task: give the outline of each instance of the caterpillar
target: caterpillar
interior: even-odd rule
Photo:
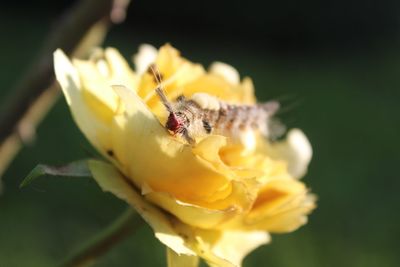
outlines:
[[[165,126],[166,129],[175,136],[180,136],[184,139],[191,145],[195,145],[196,141],[196,137],[211,134],[217,134],[222,135],[236,139],[240,139],[243,133],[254,132],[258,131],[267,138],[271,135],[270,123],[274,114],[278,111],[280,104],[276,101],[272,101],[251,105],[234,104],[222,101],[215,97],[205,93],[195,93],[189,99],[182,95],[172,102],[168,99],[161,84],[161,75],[155,65],[150,66],[158,85],[155,90],[163,104],[169,113]]]

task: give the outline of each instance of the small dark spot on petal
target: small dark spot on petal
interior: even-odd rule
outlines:
[[[113,150],[107,150],[107,154],[111,157],[114,157],[114,153]]]

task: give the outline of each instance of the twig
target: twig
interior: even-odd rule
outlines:
[[[61,263],[58,267],[83,267],[90,266],[95,263],[96,259],[108,252],[114,245],[130,235],[142,225],[143,220],[130,208],[111,224],[74,252]]]
[[[122,22],[125,17],[125,10],[130,0],[81,0],[63,16],[48,37],[42,50],[39,54],[38,59],[32,66],[28,72],[11,92],[12,93],[2,106],[0,113],[0,177],[24,143],[28,143],[33,139],[37,125],[55,102],[59,93],[58,85],[54,84],[54,79],[52,53],[57,48],[62,48],[64,52],[71,56],[83,57],[94,46],[101,44],[103,40],[108,27],[113,23],[117,23]]]

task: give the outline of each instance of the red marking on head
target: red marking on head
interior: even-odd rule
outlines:
[[[166,128],[171,131],[175,133],[182,127],[183,123],[175,114],[171,112],[169,115],[166,125]]]

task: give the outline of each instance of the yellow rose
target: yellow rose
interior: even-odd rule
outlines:
[[[290,130],[284,142],[270,143],[267,139],[250,136],[244,145],[233,144],[227,136],[211,135],[199,140],[194,147],[171,135],[164,127],[168,113],[155,92],[157,85],[153,75],[147,71],[151,64],[156,64],[163,78],[163,83],[168,99],[174,99],[180,95],[190,98],[195,92],[207,93],[227,102],[255,104],[252,81],[247,77],[240,81],[239,75],[234,68],[223,63],[214,63],[208,70],[181,57],[178,51],[169,45],[162,46],[158,51],[152,46],[142,45],[134,59],[136,71],[132,70],[116,49],[97,50],[89,60],[68,59],[59,49],[54,54],[55,72],[73,116],[78,126],[94,147],[113,164],[94,160],[89,162],[90,169],[95,179],[104,190],[111,192],[134,207],[153,229],[157,238],[168,247],[168,262],[170,266],[196,266],[199,256],[213,266],[240,266],[244,256],[260,245],[269,242],[269,232],[289,232],[306,223],[308,213],[315,207],[314,200],[303,183],[296,180],[305,174],[312,153],[310,145],[304,134],[298,129]]]

